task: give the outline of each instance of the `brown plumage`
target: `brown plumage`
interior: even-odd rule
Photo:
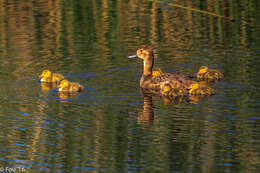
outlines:
[[[140,87],[146,89],[152,90],[160,92],[161,87],[165,82],[170,81],[178,81],[179,86],[178,87],[186,89],[188,89],[191,84],[194,83],[195,83],[195,81],[188,79],[190,78],[184,75],[173,74],[167,73],[163,73],[159,75],[155,76],[152,75],[152,71],[154,62],[154,58],[153,51],[149,46],[142,46],[137,50],[136,54],[138,58],[143,59],[143,66],[144,66],[143,70],[143,74],[140,81]]]

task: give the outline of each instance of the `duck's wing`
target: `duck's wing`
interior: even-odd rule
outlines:
[[[181,84],[182,89],[183,88],[187,88],[193,83],[195,83],[195,81],[191,80],[188,76],[184,75],[177,74],[165,73],[164,73],[159,76],[155,76],[151,79],[151,83],[157,84],[161,85],[162,83],[172,81],[176,81]]]
[[[167,73],[164,73],[158,76],[143,76],[141,80],[144,81],[141,85],[142,88],[145,88],[155,92],[160,92],[162,85],[163,87],[165,83],[170,83],[175,86],[176,83],[176,87],[172,87],[175,88],[179,88],[188,89],[192,83],[195,83],[195,81],[191,80],[187,76],[183,75]]]

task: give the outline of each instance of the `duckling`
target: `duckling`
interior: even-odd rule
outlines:
[[[80,92],[84,90],[84,87],[80,84],[76,82],[70,82],[67,80],[62,80],[59,86],[58,85],[59,91],[66,92]]]
[[[167,96],[171,98],[176,97],[182,97],[188,95],[188,90],[182,87],[179,86],[181,86],[179,82],[177,81],[170,81],[168,82],[167,82],[163,85],[161,89],[161,93],[163,96]]]
[[[47,83],[51,82],[58,83],[64,79],[65,79],[63,75],[58,73],[52,73],[51,71],[47,70],[43,70],[42,74],[38,77],[40,77],[40,81],[43,82],[47,82]]]
[[[155,68],[152,72],[152,76],[159,76],[164,73],[162,71],[160,68]]]
[[[213,89],[206,85],[199,85],[199,83],[193,83],[195,84],[191,84],[189,92],[189,95],[211,95],[215,94],[215,93],[214,89]]]
[[[132,58],[137,57],[143,60],[143,72],[142,76],[140,80],[140,87],[146,89],[151,90],[160,91],[161,87],[164,83],[164,82],[173,80],[179,82],[181,88],[188,89],[191,84],[196,82],[190,79],[188,76],[175,74],[165,73],[160,74],[159,76],[157,75],[153,76],[152,72],[154,61],[154,57],[153,50],[148,46],[141,46],[141,47],[137,49],[136,55],[128,56],[128,58]]]
[[[197,72],[197,76],[198,80],[206,80],[211,82],[216,81],[218,81],[222,79],[223,78],[223,74],[217,70],[213,69],[210,69],[206,66],[201,66],[199,69],[198,74]]]

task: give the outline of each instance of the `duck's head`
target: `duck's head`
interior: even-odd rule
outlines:
[[[198,74],[203,74],[207,72],[208,71],[208,67],[206,66],[201,66],[199,69]]]
[[[147,59],[148,61],[150,57],[153,57],[153,50],[148,46],[140,46],[142,47],[138,48],[136,53],[137,57],[142,59],[146,61]]]
[[[48,70],[43,70],[42,74],[38,77],[41,79],[47,79],[51,77],[52,76],[52,72]]]
[[[153,58],[153,52],[152,48],[151,48],[148,46],[144,45],[144,46],[139,47],[136,52],[136,55],[132,55],[127,57],[129,58],[133,58],[137,57],[144,60],[145,61],[149,61],[150,59],[150,62]]]
[[[60,83],[59,87],[58,85],[59,91],[62,91],[63,89],[68,87],[69,85],[69,81],[67,80],[62,80]]]

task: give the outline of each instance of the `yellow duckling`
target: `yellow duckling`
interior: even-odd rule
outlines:
[[[64,79],[65,79],[63,75],[58,73],[52,73],[52,72],[48,70],[44,70],[40,76],[38,77],[40,77],[40,81],[42,82],[46,82],[50,83],[48,82],[53,82],[58,83]]]
[[[217,70],[213,69],[210,69],[206,66],[202,66],[199,68],[199,72],[197,74],[197,78],[200,80],[215,81],[221,80],[223,78],[223,74]]]
[[[199,85],[199,83],[195,83],[190,85],[189,95],[213,95],[215,93],[214,89],[213,89],[206,85]]]
[[[188,95],[188,93],[187,89],[186,89],[182,87],[176,87],[176,85],[179,85],[175,83],[179,81],[170,81],[169,83],[165,83],[162,88],[161,90],[161,94],[164,96],[171,97],[169,98],[178,97],[182,97]]]
[[[155,77],[155,76],[159,76],[164,73],[162,71],[160,68],[155,68],[152,72],[152,76]]]
[[[84,90],[84,87],[80,84],[76,82],[70,82],[67,80],[62,80],[59,86],[58,85],[59,91],[66,92],[80,92]]]

